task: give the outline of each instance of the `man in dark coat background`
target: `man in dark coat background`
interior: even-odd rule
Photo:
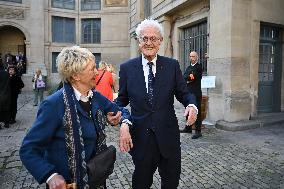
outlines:
[[[187,84],[188,90],[195,95],[196,99],[197,105],[198,110],[201,110],[201,108],[202,92],[201,87],[202,71],[202,67],[198,62],[198,56],[197,52],[193,51],[189,54],[190,61],[190,65],[187,68],[184,74],[184,78]],[[202,136],[201,131],[202,120],[201,119],[201,112],[197,115],[197,119],[195,123],[195,133],[192,137],[192,139],[196,139]],[[180,131],[183,133],[191,133],[192,131],[192,125],[186,125],[184,129]]]
[[[9,74],[5,71],[4,66],[2,62],[0,62],[0,122],[4,122],[4,127],[9,128],[10,109],[11,95],[10,82],[9,78]],[[0,127],[1,129],[1,124]]]
[[[9,66],[8,68],[8,72],[10,77],[10,81],[11,95],[11,101],[10,116],[9,123],[12,124],[16,123],[17,105],[17,101],[19,93],[20,95],[21,90],[24,86],[24,84],[20,76],[17,75],[17,70],[16,66]]]

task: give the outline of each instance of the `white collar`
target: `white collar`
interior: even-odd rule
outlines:
[[[88,91],[88,95],[86,96],[82,95],[77,89],[72,86],[74,90],[75,96],[78,102],[80,100],[84,102],[88,102],[90,97],[91,99],[93,95],[93,91],[91,90]]]
[[[194,63],[196,64],[191,64],[191,66],[195,66],[198,62]]]
[[[142,64],[143,66],[147,66],[147,64],[149,61],[145,58],[143,54],[142,55]],[[149,62],[152,62],[154,67],[156,66],[157,57],[157,53],[156,55],[152,61]]]

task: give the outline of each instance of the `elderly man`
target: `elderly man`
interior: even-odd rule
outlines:
[[[185,109],[184,116],[187,117],[188,124],[194,123],[197,113],[197,109],[195,105],[195,97],[189,93],[184,80],[177,60],[158,55],[156,55],[163,40],[163,28],[156,20],[146,19],[140,23],[136,29],[136,33],[139,41],[139,45],[142,55],[126,62],[120,66],[119,93],[116,101],[119,106],[127,106],[130,102],[131,111],[133,122],[120,128],[120,147],[122,151],[130,151],[135,167],[132,179],[132,187],[135,189],[148,189],[152,186],[154,172],[158,168],[161,179],[161,184],[162,188],[166,188],[173,189],[178,187],[181,170],[181,158],[180,137],[178,123],[175,113],[174,106],[174,97],[184,105]]]

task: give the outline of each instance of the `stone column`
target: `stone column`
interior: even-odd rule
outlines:
[[[164,16],[157,20],[161,23],[164,30],[164,37],[163,42],[160,47],[158,54],[164,56],[171,57],[173,56],[172,47],[172,42],[170,37],[171,35],[171,19],[169,17],[165,16]]]
[[[249,119],[251,112],[250,79],[250,49],[251,29],[250,0],[212,0],[210,3],[210,25],[209,50],[208,71],[208,75],[216,75],[216,88],[209,91],[210,100],[209,101],[209,120],[224,120],[230,122]]]
[[[30,0],[30,9],[28,12],[28,25],[32,26],[32,28],[30,28],[30,37],[31,35],[30,44],[30,52],[31,52],[29,56],[30,61],[29,62],[29,73],[33,73],[35,69],[40,68],[42,71],[43,75],[47,75],[47,70],[45,65],[44,52],[44,35],[46,31],[45,32],[44,22],[45,24],[44,17],[44,1],[42,0]]]

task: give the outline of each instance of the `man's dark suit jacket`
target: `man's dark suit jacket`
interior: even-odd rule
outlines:
[[[157,141],[161,154],[166,158],[170,157],[172,153],[178,153],[180,149],[180,136],[178,123],[174,108],[174,95],[185,107],[190,104],[196,104],[195,97],[188,92],[185,81],[183,77],[177,60],[157,55],[156,70],[154,86],[154,104],[152,108],[148,100],[141,56],[130,60],[121,65],[119,74],[120,78],[119,83],[119,93],[116,102],[121,106],[125,107],[130,103],[133,125],[130,130],[131,135],[134,145],[130,152],[133,158],[142,159],[145,153],[147,153],[147,144],[150,128],[154,126],[155,128],[155,133]]]

